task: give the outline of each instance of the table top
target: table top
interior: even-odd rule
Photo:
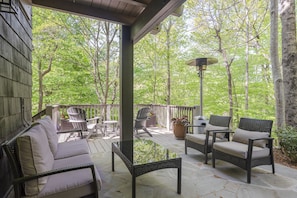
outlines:
[[[129,161],[134,165],[138,165],[151,163],[156,162],[164,161],[172,159],[180,158],[180,157],[177,153],[173,152],[166,148],[156,143],[151,140],[139,139],[134,139],[136,140],[115,142],[112,144],[120,150],[120,148],[130,148],[131,144],[133,144],[133,162]],[[125,154],[125,151],[121,153]]]

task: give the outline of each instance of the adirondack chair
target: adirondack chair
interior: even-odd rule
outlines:
[[[204,133],[198,134],[190,134],[188,133],[188,129],[191,127],[203,127],[201,126],[189,125],[187,126],[187,131],[185,139],[185,154],[187,154],[187,147],[189,147],[197,150],[201,152],[205,155],[205,164],[207,164],[208,160],[208,153],[211,153],[212,151],[213,138],[213,134],[216,133],[216,140],[219,141],[229,141],[229,133],[225,133],[225,131],[229,131],[229,127],[231,119],[231,117],[227,116],[211,115],[209,121],[204,128]]]
[[[80,108],[76,107],[71,107],[67,109],[67,113],[69,117],[69,122],[72,123],[74,129],[78,129],[83,131],[84,132],[88,132],[88,134],[86,138],[87,140],[93,133],[97,133],[97,126],[99,122],[100,118],[101,117],[96,117],[88,119],[86,118],[86,114],[84,110]]]
[[[149,107],[146,107],[139,109],[135,120],[134,128],[135,134],[136,136],[140,134],[138,131],[139,130],[143,130],[144,132],[142,133],[147,133],[148,135],[152,137],[152,134],[147,130],[146,125],[146,121],[149,119],[148,114],[150,112],[150,108]]]
[[[212,160],[212,164],[215,169],[215,160],[218,159],[231,163],[247,171],[247,183],[251,183],[251,168],[261,165],[272,165],[272,170],[274,175],[275,171],[273,155],[273,138],[271,138],[271,132],[273,121],[271,120],[263,120],[248,118],[241,118],[239,124],[238,128],[236,129],[231,142],[213,142]]]

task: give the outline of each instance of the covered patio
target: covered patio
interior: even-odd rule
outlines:
[[[297,194],[297,170],[276,163],[276,174],[271,174],[271,166],[260,166],[252,169],[252,184],[246,184],[246,172],[241,169],[223,161],[218,161],[215,170],[212,166],[211,162],[204,164],[204,158],[202,153],[192,149],[188,149],[188,155],[185,155],[184,148],[184,140],[176,140],[172,132],[163,128],[151,127],[149,129],[153,135],[153,137],[143,134],[140,139],[150,139],[159,144],[179,154],[182,158],[182,189],[180,195],[176,193],[176,169],[164,169],[148,173],[136,178],[136,197],[146,197],[157,198],[161,195],[162,198],[177,197],[193,198],[224,197],[232,198],[239,197],[249,198],[262,197],[280,197],[295,198]],[[100,196],[118,198],[127,197],[131,197],[132,186],[131,175],[121,159],[115,156],[115,173],[111,169],[111,143],[119,140],[119,136],[110,136],[110,138],[104,138],[100,134],[92,137],[88,142],[92,158],[102,177],[104,186],[100,192]]]
[[[2,25],[3,29],[1,49],[9,49],[7,53],[1,54],[1,60],[5,68],[0,80],[3,92],[0,99],[4,107],[1,111],[1,143],[10,138],[31,123],[31,109],[32,85],[31,64],[32,40],[30,6],[39,6],[111,21],[122,24],[121,47],[119,120],[120,124],[120,136],[115,136],[108,138],[104,138],[99,134],[89,139],[88,143],[92,158],[102,177],[103,187],[100,193],[100,197],[131,197],[131,175],[121,160],[116,156],[116,163],[115,172],[111,172],[111,143],[115,141],[133,139],[133,121],[134,117],[133,106],[133,45],[181,5],[186,0],[139,0],[135,1],[129,0],[93,1],[89,0],[83,1],[55,0],[51,1],[41,0],[25,1],[21,4],[26,4],[23,9],[18,9],[18,15],[1,14]],[[253,170],[252,174],[253,180],[252,184],[246,184],[244,171],[227,163],[219,162],[216,169],[211,168],[211,163],[207,165],[203,164],[203,155],[193,150],[189,150],[188,156],[184,154],[184,141],[175,139],[171,131],[157,128],[150,128],[154,137],[144,135],[140,138],[149,139],[179,154],[182,158],[182,188],[181,195],[176,193],[176,170],[170,169],[165,169],[152,172],[139,177],[136,181],[136,197],[249,197],[297,197],[297,171],[277,164],[275,175],[271,174],[270,167],[262,166]],[[1,195],[10,195],[12,177],[6,172],[9,168],[1,150],[1,179],[5,185],[1,185]],[[20,72],[20,76],[12,76],[12,67]],[[20,51],[18,48],[18,43],[26,43]],[[7,32],[18,35],[17,40],[13,36],[9,36]],[[131,15],[132,10],[137,11]],[[25,31],[16,31],[21,29]]]

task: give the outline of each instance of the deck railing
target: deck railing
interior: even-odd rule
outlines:
[[[45,114],[51,116],[54,121],[56,121],[57,128],[61,128],[59,126],[62,120],[68,120],[67,109],[70,107],[78,107],[84,109],[88,118],[90,118],[98,116],[102,118],[102,120],[119,120],[119,104],[109,104],[105,105],[99,104],[86,104],[82,105],[48,105],[45,111],[32,117],[36,120],[41,116]],[[154,121],[153,125],[166,128],[171,130],[171,119],[177,117],[179,118],[183,116],[188,116],[188,120],[193,123],[194,116],[199,115],[199,106],[192,107],[188,106],[164,105],[148,104],[137,104],[134,108],[134,114],[136,115],[138,110],[143,107],[151,107],[151,116]]]

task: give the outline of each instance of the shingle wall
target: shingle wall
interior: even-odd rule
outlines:
[[[31,13],[31,7],[26,5],[26,13],[20,5],[17,10],[17,14],[6,13],[0,12],[0,143],[2,143],[17,133],[24,128],[24,121],[22,118],[21,108],[23,107],[24,111],[24,117],[27,122],[31,122],[31,108],[32,86],[32,69],[31,65],[32,59],[31,55],[32,49],[32,36]],[[7,163],[6,158],[2,150],[0,150],[0,197],[3,197],[7,191],[11,183],[8,171],[9,167]]]

